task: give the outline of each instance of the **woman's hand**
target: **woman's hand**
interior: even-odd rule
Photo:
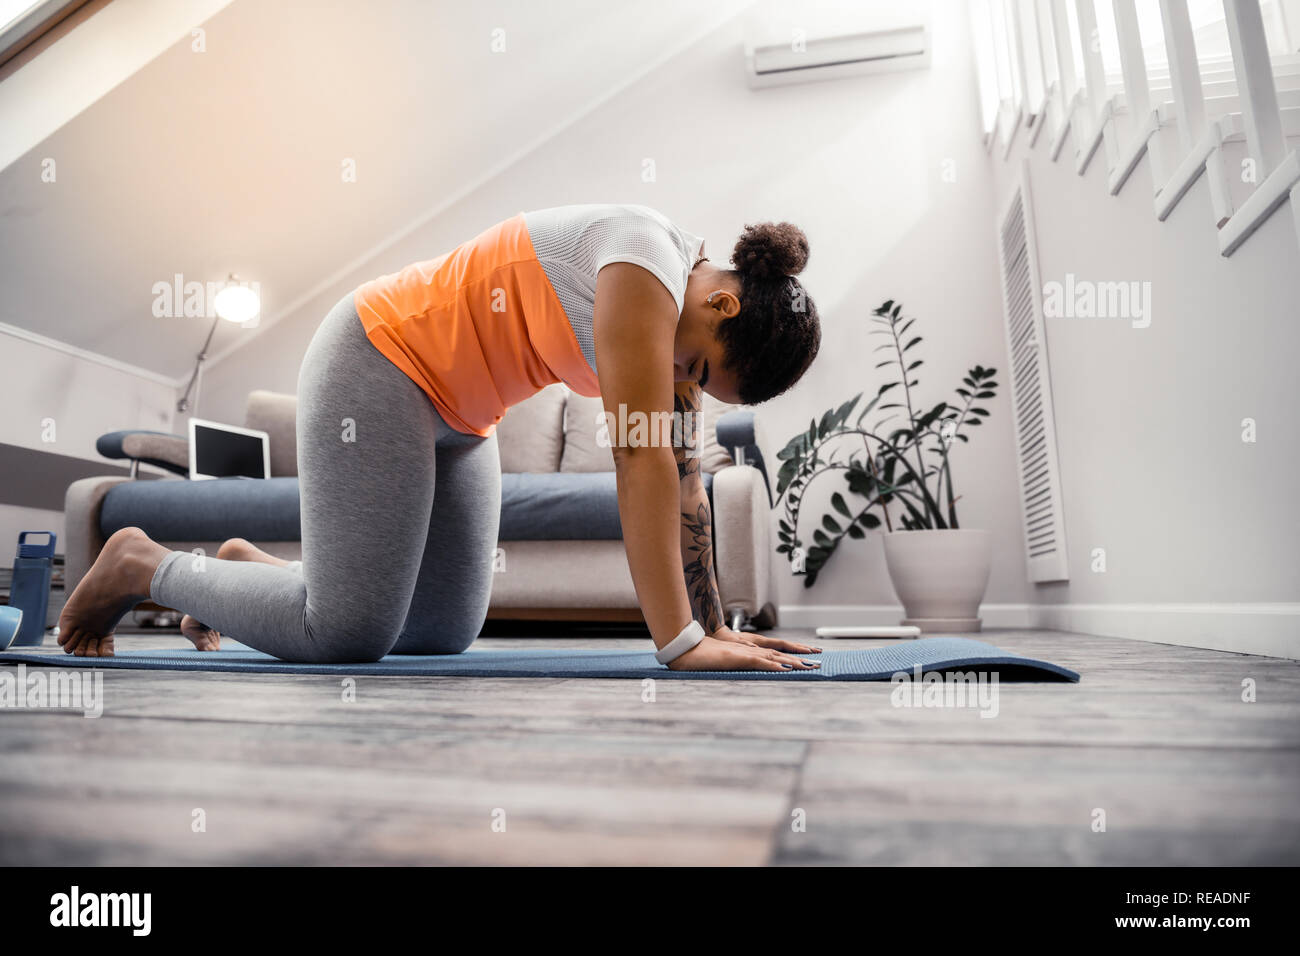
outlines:
[[[787,652],[793,654],[812,654],[821,652],[821,648],[808,645],[797,642],[775,637],[769,637],[756,633],[735,631],[728,627],[724,626],[714,632],[713,637],[721,640]]]
[[[760,647],[747,641],[726,639],[719,636],[725,631],[733,635],[737,634],[723,627],[712,637],[706,637],[691,650],[666,665],[672,670],[721,671],[760,670],[775,671],[814,669],[821,667],[819,663],[805,661],[770,648]]]

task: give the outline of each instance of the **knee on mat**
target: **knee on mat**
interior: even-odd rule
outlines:
[[[403,635],[390,653],[401,655],[453,655],[461,653],[467,649],[477,637],[477,632],[468,635],[440,632],[433,634]]]
[[[482,620],[472,626],[469,622],[450,626],[443,622],[435,627],[431,627],[404,632],[390,653],[402,655],[453,655],[462,653],[476,640],[482,628]]]
[[[457,627],[449,628],[445,633],[441,642],[446,648],[438,653],[456,654],[465,651],[477,638],[482,631],[487,618],[488,609],[485,601],[481,612],[471,617]]]
[[[318,664],[359,664],[376,662],[386,655],[387,651],[365,646],[349,645],[336,646],[321,644],[313,644],[300,651],[285,655],[283,659],[293,663]]]
[[[437,654],[458,654],[464,652],[476,639],[480,629],[476,628],[471,631],[467,630],[449,633],[441,635],[438,644],[437,649],[429,652]]]
[[[381,628],[370,627],[364,628],[315,627],[308,630],[309,640],[302,658],[303,662],[339,664],[358,663],[372,663],[387,655],[392,648],[397,638]]]

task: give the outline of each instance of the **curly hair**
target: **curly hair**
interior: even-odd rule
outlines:
[[[741,284],[739,313],[719,323],[717,335],[724,348],[724,365],[736,375],[740,399],[746,405],[762,403],[788,390],[802,377],[818,352],[821,335],[817,309],[795,276],[805,267],[809,253],[808,239],[801,229],[787,222],[746,225],[734,248],[730,273],[737,276]]]

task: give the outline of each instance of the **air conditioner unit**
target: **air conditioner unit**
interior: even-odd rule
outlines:
[[[927,24],[920,23],[883,30],[857,32],[811,38],[805,38],[796,32],[780,41],[744,43],[747,80],[750,88],[761,88],[876,73],[929,67],[930,61],[930,39]]]

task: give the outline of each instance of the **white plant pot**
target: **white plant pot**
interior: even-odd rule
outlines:
[[[884,552],[888,571],[895,591],[906,611],[901,624],[919,627],[923,633],[943,633],[978,632],[981,628],[979,608],[987,586],[991,565],[991,538],[987,530],[943,530],[894,531],[883,536]]]

